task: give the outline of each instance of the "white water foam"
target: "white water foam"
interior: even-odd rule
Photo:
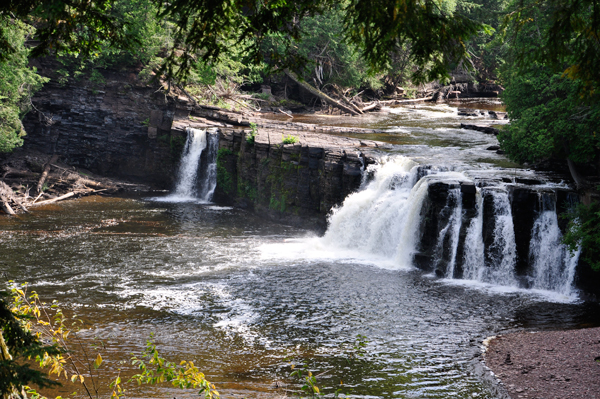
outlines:
[[[534,223],[530,244],[530,260],[533,271],[533,281],[532,288],[537,289],[554,291],[566,296],[572,296],[576,295],[573,289],[573,281],[576,267],[579,257],[579,250],[572,254],[562,242],[562,234],[559,228],[554,195],[547,199],[548,194],[540,193],[540,204],[541,210]]]
[[[213,194],[216,187],[216,159],[218,147],[218,140],[209,136],[206,129],[202,130],[188,127],[186,131],[188,135],[181,158],[176,185],[174,192],[164,197],[158,197],[150,198],[150,200],[156,201],[178,203],[188,202],[203,203],[209,203],[212,199]],[[201,168],[200,162],[203,151],[207,149],[208,146],[207,164],[201,174],[201,180],[198,185],[198,175]]]
[[[454,275],[454,271],[456,262],[456,254],[458,249],[459,237],[462,221],[462,194],[459,188],[450,190],[447,201],[446,207],[450,208],[453,206],[452,212],[447,224],[440,232],[438,238],[438,246],[436,250],[436,260],[438,264],[442,261],[444,250],[444,244],[448,243],[450,247],[449,262],[446,269],[446,276],[451,279]],[[446,241],[446,236],[450,234],[448,241]]]
[[[262,245],[260,249],[263,258],[296,261],[332,260],[374,265],[388,269],[409,269],[413,267],[413,261],[421,234],[422,209],[431,181],[471,181],[462,173],[431,168],[424,177],[418,179],[424,170],[408,157],[384,158],[380,165],[371,165],[365,172],[360,191],[349,195],[341,206],[333,210],[329,218],[329,227],[323,238],[293,239],[283,243]],[[508,192],[504,186],[476,188],[476,214],[466,227],[463,257],[463,280],[454,280],[463,214],[461,189],[457,188],[449,190],[446,206],[441,212],[448,215],[447,223],[439,230],[433,261],[439,270],[445,270],[445,281],[457,284],[484,288],[498,293],[527,292],[553,301],[566,302],[573,300],[571,287],[578,255],[571,256],[563,246],[557,254],[548,249],[559,245],[556,213],[550,221],[541,216],[534,227],[531,247],[535,252],[536,281],[529,290],[520,287],[515,273],[517,250],[511,205]],[[485,216],[493,222],[487,249],[484,240],[484,201],[492,214]],[[543,282],[547,277],[541,266],[553,268],[550,258],[560,266],[560,276],[554,272],[551,285]],[[546,248],[541,252],[535,248]]]
[[[476,195],[476,201],[477,216],[472,219],[468,228],[465,240],[465,244],[463,274],[463,278],[469,280],[482,281],[484,269],[480,266],[484,265],[483,221],[483,198],[480,190],[478,187]]]

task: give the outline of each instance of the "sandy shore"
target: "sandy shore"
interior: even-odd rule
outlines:
[[[589,399],[600,398],[600,327],[575,330],[539,332],[535,333],[523,332],[504,335],[491,339],[484,356],[486,364],[501,381],[512,398],[576,399],[583,398]]]

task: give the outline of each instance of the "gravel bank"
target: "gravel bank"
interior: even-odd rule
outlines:
[[[600,327],[576,330],[540,332],[536,333],[522,332],[496,337],[490,340],[485,356],[486,364],[502,382],[512,398],[575,399],[584,398],[589,399],[600,398]]]

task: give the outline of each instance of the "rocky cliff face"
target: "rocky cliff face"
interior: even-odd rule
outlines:
[[[267,129],[259,129],[253,140],[248,140],[251,134],[250,130],[221,129],[220,136],[217,169],[218,182],[214,200],[225,202],[252,209],[277,221],[312,227],[322,230],[326,228],[326,216],[334,206],[341,204],[346,196],[360,187],[363,166],[374,161],[371,152],[378,144],[374,142],[295,131],[286,131]],[[283,144],[283,134],[296,137],[299,142],[291,144]]]
[[[42,75],[51,77],[51,81],[33,98],[34,109],[23,121],[27,133],[25,147],[48,153],[57,153],[69,164],[109,176],[116,176],[149,183],[162,188],[170,188],[172,181],[173,171],[179,159],[182,143],[171,141],[170,131],[173,118],[179,113],[186,113],[185,104],[174,97],[157,92],[157,87],[149,86],[138,81],[134,72],[102,70],[103,81],[90,82],[84,78],[78,81],[71,79],[59,80],[56,75],[56,67],[51,60],[38,61],[38,69]]]

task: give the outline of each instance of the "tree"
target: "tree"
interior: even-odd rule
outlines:
[[[580,91],[583,97],[595,97],[590,101],[598,101],[597,97],[600,84],[600,19],[600,0],[515,0],[509,7],[510,13],[506,16],[505,25],[507,39],[517,43],[526,34],[538,33],[534,45],[524,46],[513,46],[515,66],[526,69],[533,63],[541,63],[570,78],[581,82]],[[535,28],[538,32],[532,32],[531,28]]]
[[[17,315],[11,311],[7,298],[9,294],[4,291],[0,291],[0,395],[2,399],[26,397],[23,391],[23,386],[34,384],[43,387],[58,385],[55,381],[51,380],[41,371],[32,369],[23,361],[46,354],[55,355],[61,353],[56,346],[43,345],[38,338],[29,331],[25,330]]]
[[[551,158],[563,159],[567,161],[573,177],[580,188],[586,185],[575,168],[575,163],[594,163],[600,154],[600,139],[597,135],[600,130],[600,105],[598,94],[594,94],[595,81],[583,79],[568,72],[576,69],[577,62],[585,64],[580,57],[567,50],[571,46],[577,46],[578,38],[571,37],[569,43],[562,43],[563,50],[557,51],[544,50],[556,38],[552,39],[561,14],[562,7],[551,0],[542,2],[535,0],[525,5],[520,1],[512,6],[517,9],[509,14],[513,19],[516,12],[529,11],[526,18],[521,16],[521,23],[508,26],[506,37],[510,39],[506,63],[500,73],[506,89],[503,95],[511,123],[498,137],[509,157],[520,162],[536,162]],[[581,8],[579,17],[587,16],[588,10]],[[537,8],[526,8],[531,4],[544,6]],[[562,54],[559,63],[557,54]]]
[[[22,144],[22,138],[25,134],[22,124],[21,119],[30,108],[31,104],[30,97],[48,80],[38,75],[34,69],[28,67],[28,51],[24,45],[25,38],[33,34],[32,28],[17,20],[0,19],[0,30],[12,51],[3,62],[0,62],[0,152],[7,152]]]
[[[51,51],[87,55],[100,51],[102,44],[107,42],[116,47],[123,48],[128,48],[137,43],[136,38],[130,30],[130,26],[120,13],[113,11],[114,0],[4,0],[0,6],[0,20],[5,22],[14,21],[19,21],[36,28],[35,37],[37,43],[31,51],[31,57],[38,57]],[[9,41],[10,30],[3,26],[0,30],[0,61],[6,61],[10,55],[19,50]]]
[[[305,36],[300,25],[303,19],[339,7],[339,2],[332,0],[313,0],[266,2],[253,2],[246,0],[153,0],[159,9],[158,18],[174,22],[174,45],[161,70],[168,75],[184,79],[200,56],[205,62],[218,60],[221,55],[227,52],[232,42],[244,48],[249,62],[258,63],[267,59],[271,66],[282,69],[304,64],[308,60],[300,54],[293,55],[294,44]],[[410,41],[412,59],[421,68],[414,72],[414,80],[425,80],[448,76],[447,68],[466,56],[465,40],[482,26],[445,6],[446,2],[438,0],[348,0],[343,9],[346,39],[360,48],[363,56],[372,69],[382,69],[389,65],[391,50]],[[117,9],[115,0],[7,0],[0,5],[0,19],[17,19],[35,26],[38,43],[31,52],[34,57],[44,54],[50,50],[82,54],[92,54],[100,51],[103,43],[122,48],[134,46],[140,41],[131,25]],[[283,51],[266,55],[261,52],[262,42],[270,35],[280,35],[285,41]],[[16,50],[6,39],[6,31],[0,31],[0,61]]]

